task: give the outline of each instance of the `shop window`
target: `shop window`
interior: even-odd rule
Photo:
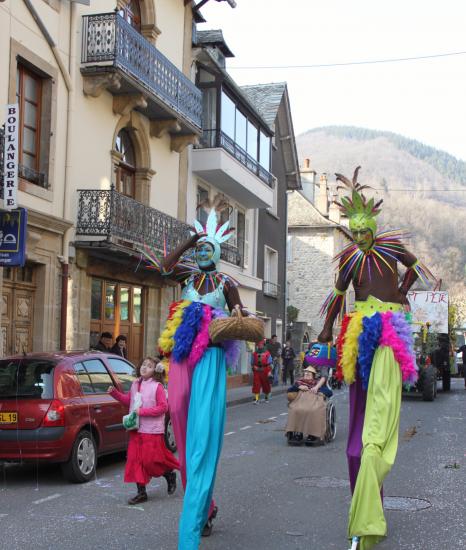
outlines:
[[[102,290],[102,281],[98,279],[92,279],[91,300],[91,319],[96,320],[100,320],[101,318]]]

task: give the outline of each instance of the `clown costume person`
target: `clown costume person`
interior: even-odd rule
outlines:
[[[338,205],[348,218],[353,240],[336,258],[339,262],[339,275],[334,289],[327,298],[321,311],[326,317],[323,329],[318,338],[323,343],[332,341],[332,328],[337,316],[345,310],[345,294],[351,282],[355,292],[355,311],[344,316],[337,344],[338,363],[336,376],[350,385],[350,407],[347,455],[351,488],[353,495],[349,515],[348,536],[352,541],[352,549],[368,550],[388,534],[381,495],[383,481],[393,465],[397,453],[402,383],[414,383],[417,377],[411,329],[406,317],[407,292],[418,277],[425,281],[428,271],[420,265],[415,256],[405,248],[401,240],[403,234],[399,231],[388,231],[377,233],[376,217],[379,213],[382,201],[367,200],[360,191],[368,187],[358,184],[358,166],[351,181],[340,174],[335,175],[351,192],[351,197],[343,197]],[[400,285],[398,285],[398,262],[406,266],[406,272]]]
[[[179,528],[179,550],[198,550],[201,534],[208,537],[211,533],[213,520],[217,514],[217,508],[212,498],[217,467],[222,447],[226,407],[226,364],[235,364],[239,353],[237,342],[229,341],[214,345],[209,338],[209,325],[212,320],[228,315],[226,308],[232,313],[239,307],[245,316],[236,283],[231,277],[216,270],[220,259],[221,245],[232,235],[227,222],[218,228],[216,211],[212,208],[205,227],[196,221],[191,238],[160,260],[146,251],[145,256],[162,275],[180,283],[182,288],[181,300],[171,305],[166,325],[159,340],[159,348],[164,355],[170,357],[168,392],[170,413],[178,449],[181,476],[185,494]],[[194,248],[194,263],[187,260],[186,253]]]

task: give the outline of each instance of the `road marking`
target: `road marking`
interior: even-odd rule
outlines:
[[[289,414],[286,412],[282,413],[280,413],[280,416],[284,416]]]
[[[224,434],[226,436],[231,435],[236,433],[233,431],[231,431]]]
[[[243,426],[245,427],[240,428],[240,431],[243,431],[251,428],[251,426],[249,425],[247,426]]]
[[[268,420],[273,420],[277,419],[277,416],[273,416],[275,417],[269,417]]]
[[[57,493],[49,496],[32,502],[32,503],[36,505],[61,497],[61,496],[62,495]]]

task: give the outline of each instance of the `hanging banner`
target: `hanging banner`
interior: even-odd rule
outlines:
[[[27,210],[23,208],[9,211],[0,211],[0,266],[10,267],[19,266],[24,266],[26,258],[26,240],[27,218]]]
[[[19,121],[19,108],[18,104],[7,104],[6,109],[4,152],[4,209],[11,210],[17,208],[18,169],[19,157],[19,143],[18,139]]]
[[[412,324],[413,332],[419,332],[422,323],[430,323],[430,331],[440,333],[448,333],[448,291],[409,291],[407,295],[411,309],[413,321],[420,324]]]

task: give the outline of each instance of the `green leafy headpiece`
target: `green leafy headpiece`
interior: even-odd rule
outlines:
[[[357,182],[358,174],[361,167],[359,166],[355,169],[352,181],[341,174],[336,173],[336,179],[344,183],[345,187],[341,186],[336,189],[349,189],[351,192],[351,196],[345,196],[340,199],[340,202],[334,201],[339,207],[343,214],[349,218],[349,229],[353,231],[369,229],[375,238],[377,231],[376,217],[380,212],[380,206],[384,200],[380,200],[376,204],[373,198],[367,200],[362,193],[363,189],[368,189],[371,187],[362,185]]]

